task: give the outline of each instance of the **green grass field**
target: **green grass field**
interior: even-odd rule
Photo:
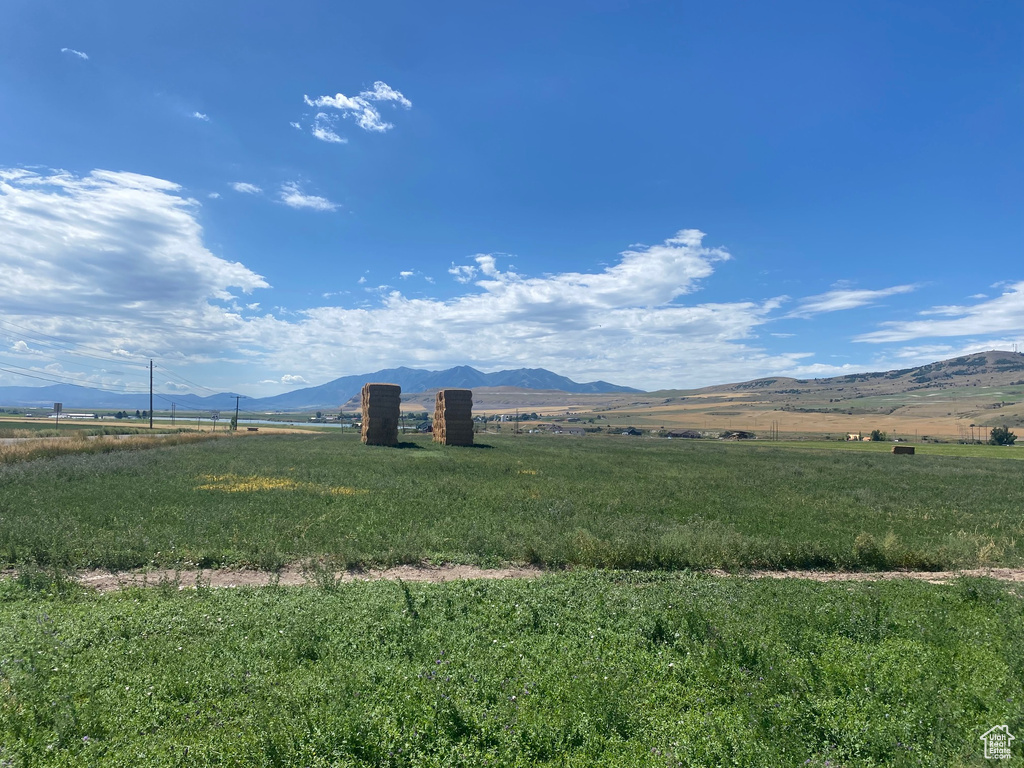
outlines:
[[[1017,448],[929,446],[915,457],[895,456],[867,443],[843,450],[783,444],[732,444],[605,437],[489,436],[472,449],[444,448],[417,436],[398,449],[365,447],[356,436],[325,432],[312,436],[261,436],[114,454],[78,455],[0,465],[0,564],[120,568],[147,566],[237,565],[273,568],[287,562],[319,558],[340,566],[383,565],[431,560],[488,565],[507,562],[627,568],[935,568],[1020,564],[1024,555],[1024,490],[1020,463],[1003,459],[1023,455]]]
[[[982,766],[980,735],[995,724],[1007,724],[1013,734],[1024,730],[1024,601],[1019,591],[989,580],[963,579],[947,587],[918,583],[822,583],[616,572],[551,575],[537,580],[412,585],[384,582],[242,590],[156,588],[100,596],[30,571],[0,584],[0,766],[596,766]]]

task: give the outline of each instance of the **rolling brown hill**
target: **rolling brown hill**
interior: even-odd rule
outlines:
[[[579,417],[590,427],[686,428],[712,430],[746,430],[762,435],[773,429],[785,434],[835,438],[878,429],[895,436],[946,439],[986,436],[992,426],[1024,427],[1024,354],[1004,351],[988,351],[905,369],[814,379],[769,377],[690,390],[664,390],[646,393],[585,394],[503,387],[474,389],[474,408],[477,412],[510,413],[516,408],[552,417],[569,416]],[[433,392],[403,394],[404,407],[413,411],[433,408]]]

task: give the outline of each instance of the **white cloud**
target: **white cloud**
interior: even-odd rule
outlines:
[[[333,130],[333,124],[334,118],[322,112],[315,116],[313,125],[311,131],[313,136],[318,139],[330,143],[348,143],[347,139],[340,136]]]
[[[246,304],[246,309],[251,311],[255,311],[259,310],[261,306],[259,302],[252,303]]]
[[[206,114],[196,111],[192,113],[192,117],[198,119],[202,121],[208,121],[211,119]]]
[[[188,385],[179,383],[172,381],[166,381],[161,388],[161,391],[168,392],[178,392],[178,393],[191,391]]]
[[[295,375],[287,374],[282,376],[280,380],[282,384],[308,384],[309,382],[307,379],[300,375]]]
[[[12,351],[20,354],[37,355],[41,353],[38,350],[31,348],[24,340],[17,340],[11,347]]]
[[[380,81],[376,81],[372,89],[363,91],[357,96],[349,97],[339,93],[333,96],[321,96],[314,99],[305,94],[304,101],[308,106],[320,108],[331,108],[339,110],[345,118],[352,117],[360,128],[373,132],[386,132],[395,126],[385,121],[373,102],[393,102],[407,109],[411,108],[412,104],[403,94]],[[322,112],[317,115],[317,121],[326,120],[328,116]]]
[[[365,276],[361,276],[357,281],[357,283],[361,285],[366,283],[367,282]]]
[[[399,273],[399,278],[406,279],[415,275],[416,273],[413,271],[406,270]]]
[[[235,191],[247,194],[258,194],[262,192],[262,188],[253,184],[245,182],[233,182],[229,184]]]
[[[217,199],[221,198],[221,194],[216,192],[212,192],[207,195],[208,198],[213,199]]]
[[[69,53],[80,58],[84,60],[88,60],[89,56],[85,53],[68,47],[61,48],[61,53]]]
[[[778,306],[780,301],[680,304],[677,298],[697,290],[700,280],[712,275],[715,263],[730,258],[724,250],[701,246],[702,234],[690,229],[654,246],[639,246],[624,253],[614,265],[594,273],[567,272],[536,278],[501,271],[491,258],[475,258],[477,269],[487,269],[476,290],[447,300],[407,298],[397,291],[385,290],[378,305],[355,308],[323,307],[304,310],[297,321],[288,323],[267,317],[253,320],[251,332],[277,350],[281,365],[302,366],[318,377],[338,376],[339,365],[350,372],[403,364],[442,368],[471,360],[482,367],[544,366],[581,378],[603,378],[641,385],[662,386],[667,380],[692,385],[750,378],[795,365],[806,353],[770,355],[747,342]]]
[[[801,300],[797,308],[790,313],[788,317],[811,317],[818,314],[857,308],[873,304],[879,300],[893,295],[909,293],[917,289],[917,285],[901,285],[883,289],[872,290],[841,288],[822,294],[805,298]]]
[[[242,265],[216,256],[204,247],[197,206],[175,183],[135,174],[96,171],[83,177],[67,173],[0,172],[0,268],[4,275],[4,319],[75,344],[116,351],[126,364],[152,356],[185,366],[214,365],[227,379],[220,383],[191,372],[188,377],[222,388],[237,388],[241,381],[267,380],[268,370],[287,371],[304,381],[279,379],[277,387],[400,365],[440,368],[469,363],[488,370],[512,367],[545,367],[581,380],[600,378],[640,387],[689,386],[742,380],[798,367],[807,353],[771,354],[757,344],[757,333],[778,311],[781,299],[719,302],[686,301],[729,255],[724,249],[704,247],[702,233],[687,229],[655,245],[630,247],[607,267],[533,277],[502,268],[503,255],[479,254],[466,260],[476,282],[449,299],[409,298],[393,288],[363,295],[364,305],[249,311],[239,294],[268,287],[265,279]],[[335,204],[304,195],[296,185],[284,186],[281,200],[292,195],[300,206],[329,209]]]
[[[302,128],[301,124],[293,121],[289,123],[290,126],[298,130],[301,130]]]
[[[474,278],[477,273],[477,268],[469,265],[459,265],[457,266],[453,263],[451,267],[448,271],[449,274],[453,275],[456,281],[464,284],[468,283]]]
[[[919,313],[921,320],[883,322],[880,330],[858,335],[854,341],[879,343],[900,342],[923,338],[989,335],[1003,333],[1024,333],[1024,282],[1002,284],[1006,289],[1002,295],[971,305],[953,305],[937,306]]]
[[[290,182],[283,185],[280,190],[279,197],[284,204],[297,209],[306,208],[318,211],[334,211],[340,206],[322,197],[304,194],[297,183]]]
[[[225,339],[240,326],[240,318],[222,306],[238,289],[246,293],[269,286],[264,278],[240,264],[216,256],[205,247],[196,217],[199,203],[182,195],[180,187],[168,181],[132,173],[97,170],[82,177],[64,171],[19,173],[0,183],[0,270],[4,275],[4,317],[9,321],[69,342],[108,349],[118,356],[153,354],[158,351],[173,358],[218,359],[224,355]]]

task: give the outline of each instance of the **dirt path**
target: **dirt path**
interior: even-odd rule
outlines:
[[[533,578],[552,572],[531,566],[488,569],[464,565],[409,565],[363,571],[323,572],[319,575],[300,565],[290,565],[278,572],[238,569],[194,569],[182,570],[162,569],[114,572],[99,570],[82,571],[75,575],[75,580],[100,592],[114,591],[130,587],[153,587],[170,584],[184,590],[199,585],[215,588],[233,588],[253,586],[304,586],[317,584],[319,579],[326,577],[342,582],[396,580],[437,583],[457,580],[486,579]],[[819,581],[878,581],[913,579],[942,585],[960,576],[986,577],[1013,583],[1024,583],[1024,569],[998,568],[981,568],[959,571],[897,571],[875,572],[777,571],[754,570],[732,574],[719,570],[704,572],[717,577],[738,576],[748,578],[792,578]],[[0,579],[16,576],[15,570],[0,571]]]

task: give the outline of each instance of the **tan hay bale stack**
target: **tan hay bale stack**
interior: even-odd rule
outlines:
[[[437,392],[433,425],[433,440],[445,445],[468,446],[473,445],[472,391],[464,389],[445,389]]]
[[[398,442],[398,429],[400,418],[401,389],[399,385],[382,383],[368,383],[363,386],[361,394],[362,416],[362,443],[369,445],[395,446]]]
[[[892,448],[892,454],[915,455],[915,446],[908,446],[894,445]]]

